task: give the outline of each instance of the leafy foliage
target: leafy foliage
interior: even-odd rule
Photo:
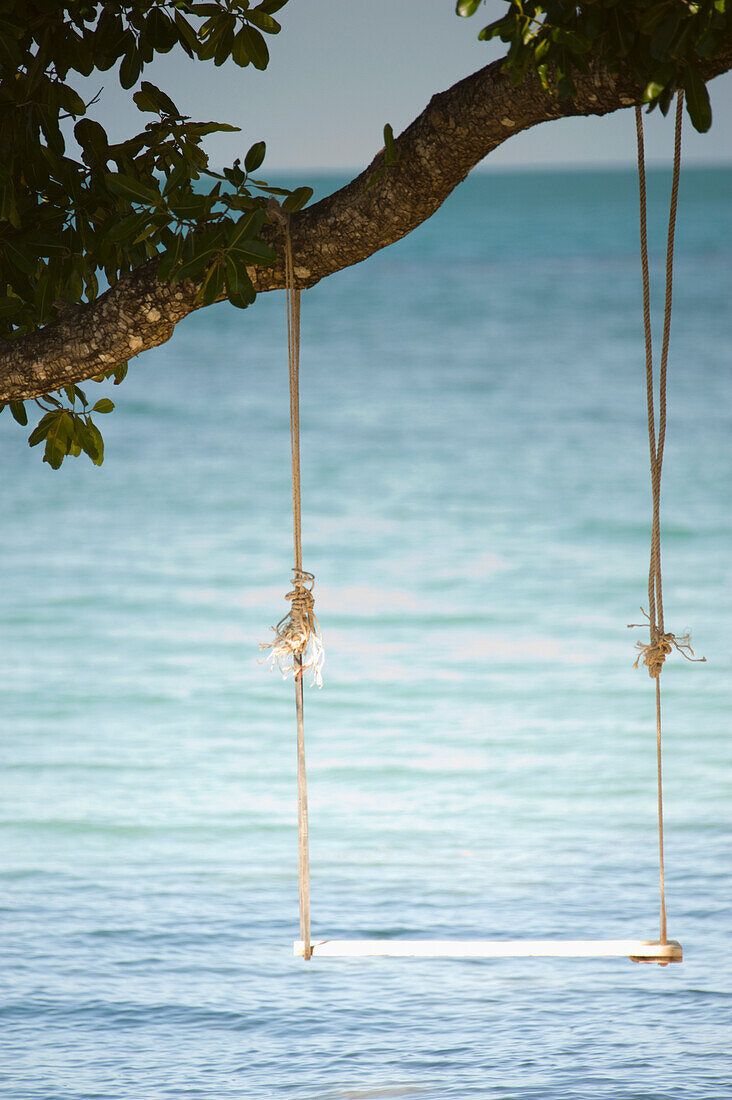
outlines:
[[[243,309],[256,297],[246,266],[271,264],[275,254],[260,237],[269,195],[284,196],[286,209],[298,209],[312,196],[312,189],[300,188],[294,193],[250,178],[265,159],[265,143],[256,141],[244,158],[219,174],[211,169],[201,141],[210,133],[239,128],[217,122],[198,122],[181,114],[169,95],[145,79],[132,96],[139,110],[153,117],[139,134],[112,144],[103,126],[88,114],[97,97],[85,103],[71,82],[76,73],[83,78],[116,67],[122,87],[132,88],[155,56],[180,47],[189,57],[219,65],[230,58],[238,65],[264,69],[270,59],[265,37],[281,30],[274,15],[288,0],[203,2],[187,0],[0,0],[0,303],[0,338],[13,340],[55,319],[67,306],[91,300],[137,266],[159,256],[158,278],[169,280],[195,279],[202,282],[201,297],[204,306],[223,297]],[[59,396],[48,395],[39,402],[45,414],[28,439],[32,446],[46,440],[45,460],[56,469],[66,455],[84,452],[99,465],[104,447],[90,414],[112,411],[107,398],[90,407],[78,387],[66,387],[67,407]],[[82,159],[67,154],[65,133],[72,124]],[[10,408],[20,424],[28,421],[21,402]]]
[[[561,98],[571,98],[575,90],[573,74],[589,72],[590,61],[600,61],[611,73],[626,67],[644,90],[643,101],[666,112],[677,89],[685,89],[687,109],[694,127],[704,133],[711,125],[711,110],[707,89],[698,69],[700,60],[713,58],[732,31],[732,6],[728,0],[587,0],[577,3],[566,0],[508,0],[508,11],[481,31],[479,38],[487,41],[497,37],[510,45],[505,66],[514,83],[519,83],[530,68],[536,71],[546,91],[556,91]],[[457,14],[471,17],[479,9],[481,0],[457,0]]]
[[[192,59],[264,69],[270,60],[266,38],[280,31],[276,16],[285,0],[0,0],[0,305],[0,339],[11,340],[49,324],[70,306],[90,301],[136,267],[156,258],[159,279],[198,281],[203,306],[224,298],[244,309],[256,296],[246,268],[271,263],[275,256],[262,237],[270,195],[280,195],[284,211],[298,211],[313,195],[310,187],[287,191],[253,178],[263,163],[266,143],[257,140],[242,159],[218,173],[212,170],[202,144],[208,133],[238,128],[182,115],[169,95],[141,76],[157,55],[180,49]],[[712,113],[698,61],[713,57],[732,28],[731,0],[506,0],[508,10],[479,34],[484,41],[497,37],[510,45],[505,66],[516,83],[534,69],[547,90],[571,98],[576,72],[587,72],[592,59],[614,71],[627,67],[644,89],[645,101],[666,111],[676,89],[683,86],[691,119],[699,131],[709,129]],[[29,437],[32,446],[45,442],[44,460],[56,469],[67,455],[86,453],[97,465],[103,460],[103,441],[91,416],[112,411],[108,397],[91,404],[77,386],[37,399],[43,416]],[[112,69],[141,112],[152,117],[139,134],[114,144],[92,112],[99,93],[86,103],[74,84]],[[384,128],[384,160],[376,175],[397,163],[392,127]],[[457,0],[458,14],[471,17],[480,9],[482,0]],[[127,365],[95,375],[93,380],[122,382]],[[20,424],[28,425],[28,412],[23,402],[12,402],[9,411]],[[72,127],[81,159],[68,154],[66,141]]]

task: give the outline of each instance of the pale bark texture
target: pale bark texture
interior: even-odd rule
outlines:
[[[362,260],[404,236],[430,217],[475,165],[512,135],[541,123],[568,116],[602,115],[637,104],[641,91],[628,78],[609,74],[599,67],[576,79],[577,95],[569,102],[545,93],[532,75],[515,88],[502,71],[502,61],[496,61],[437,95],[396,140],[397,164],[384,166],[383,149],[360,175],[339,190],[290,219],[297,282],[303,288]],[[195,283],[173,285],[157,281],[155,260],[129,274],[92,303],[72,308],[38,332],[0,345],[0,401],[28,399],[90,377],[168,340],[179,322],[199,307]],[[260,292],[284,288],[284,264],[280,262],[271,267],[249,270],[256,290]],[[702,67],[706,80],[732,68],[732,42],[719,56]],[[282,231],[273,225],[263,233],[282,255]]]

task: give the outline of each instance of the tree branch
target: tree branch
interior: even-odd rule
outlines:
[[[546,94],[531,74],[517,88],[511,85],[498,60],[433,97],[426,108],[395,141],[398,163],[385,167],[383,149],[363,172],[346,186],[292,218],[291,229],[297,282],[307,288],[325,277],[362,260],[404,236],[430,217],[475,165],[510,136],[544,122],[568,116],[603,115],[638,103],[641,92],[628,77],[612,75],[596,66],[589,75],[576,77],[577,94],[571,102]],[[0,350],[0,401],[28,399],[90,377],[168,340],[178,322],[200,307],[195,283],[171,284],[157,281],[157,259],[128,274],[93,302],[73,308],[39,331],[13,341],[3,341]],[[284,288],[284,266],[280,264],[249,269],[257,292]],[[706,80],[732,69],[732,40],[716,58],[699,67]],[[281,231],[270,225],[263,233],[281,254]]]

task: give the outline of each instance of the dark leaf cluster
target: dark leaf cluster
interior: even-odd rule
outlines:
[[[628,69],[643,91],[643,101],[666,112],[677,89],[684,89],[688,113],[695,128],[704,133],[711,125],[711,110],[707,88],[698,68],[701,61],[714,58],[732,31],[732,5],[729,0],[582,0],[578,3],[567,0],[507,0],[508,10],[479,33],[482,40],[498,38],[509,45],[505,69],[515,83],[520,83],[527,71],[534,70],[547,91],[555,92],[562,98],[573,98],[575,73],[588,73],[591,61],[601,63],[611,72]],[[482,0],[458,0],[457,14],[471,17],[478,9]]]
[[[182,114],[166,92],[144,79],[132,96],[139,110],[153,117],[139,134],[115,144],[90,112],[97,96],[86,103],[73,84],[114,67],[124,89],[136,86],[147,63],[176,47],[195,59],[220,65],[230,58],[239,65],[265,69],[269,56],[265,37],[281,30],[274,16],[288,0],[201,2],[194,0],[0,0],[0,283],[0,339],[9,340],[40,328],[71,306],[92,300],[131,270],[158,256],[161,280],[193,279],[202,283],[203,305],[227,297],[235,306],[247,307],[256,297],[246,267],[271,263],[275,255],[260,237],[270,195],[282,196],[287,209],[299,209],[313,193],[305,187],[293,193],[252,178],[265,158],[265,142],[255,142],[244,158],[219,174],[211,169],[202,141],[212,132],[239,129],[223,123],[195,121]],[[66,455],[85,453],[100,463],[104,448],[89,414],[110,409],[64,406],[56,396],[46,395],[43,418],[30,436],[31,446],[45,439],[47,460],[55,469]],[[69,155],[66,140],[72,127],[81,155]]]

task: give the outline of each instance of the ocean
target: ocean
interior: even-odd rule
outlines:
[[[0,425],[0,639],[0,1096],[13,1100],[383,1100],[721,1100],[732,1096],[731,850],[732,342],[732,171],[691,168],[682,172],[662,508],[666,624],[708,661],[691,665],[674,654],[663,671],[666,882],[670,936],[683,942],[684,964],[663,968],[610,959],[322,959],[306,963],[291,954],[298,927],[294,688],[257,661],[285,605],[293,557],[284,294],[262,295],[248,312],[217,305],[185,320],[169,343],[135,360],[104,427],[108,454],[101,469],[81,459],[52,472],[6,413]],[[656,938],[658,933],[654,691],[646,671],[632,668],[647,591],[650,509],[636,184],[633,172],[477,172],[412,236],[303,294],[301,373],[304,568],[311,570],[327,654],[324,689],[306,688],[314,938]],[[655,316],[660,323],[669,172],[650,172],[649,193]],[[319,194],[339,184],[320,177]]]

